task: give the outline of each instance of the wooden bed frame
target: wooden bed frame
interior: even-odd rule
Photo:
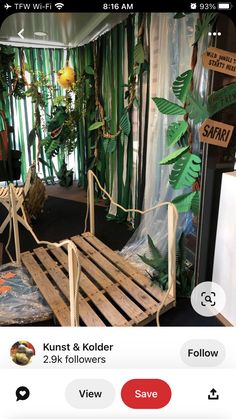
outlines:
[[[168,202],[156,205],[145,211],[125,209],[114,202],[108,193],[104,190],[93,172],[88,171],[88,193],[90,220],[90,231],[63,241],[59,243],[52,243],[45,241],[39,241],[26,219],[23,206],[20,208],[22,215],[18,213],[19,207],[16,203],[16,199],[13,185],[9,186],[10,213],[12,218],[16,253],[16,261],[22,263],[31,275],[54,314],[59,324],[63,326],[137,326],[148,324],[156,317],[159,326],[159,315],[176,305],[176,256],[175,251],[176,229],[178,214],[175,206]],[[127,212],[136,211],[143,214],[164,206],[168,206],[168,291],[162,291],[146,276],[135,266],[101,242],[95,235],[94,206],[94,179],[104,193],[108,196],[112,203]],[[18,226],[19,216],[23,218],[23,223],[33,236],[38,244],[43,246],[37,247],[31,252],[26,252],[19,254],[20,245],[19,240]]]

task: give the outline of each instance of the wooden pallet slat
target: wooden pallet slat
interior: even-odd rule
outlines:
[[[117,253],[113,251],[93,235],[90,232],[82,233],[82,237],[92,245],[110,260],[111,260],[120,268],[127,274],[132,277],[135,281],[145,289],[152,295],[160,301],[162,301],[166,293],[162,291],[157,287],[152,285],[147,277],[139,270],[133,265]],[[169,297],[170,301],[173,298]]]
[[[100,271],[98,267],[90,262],[80,251],[79,256],[81,265],[83,269],[93,277],[96,281],[114,301],[131,319],[138,318],[141,320],[146,316],[140,308],[119,288],[117,284],[114,287],[114,283],[104,274],[104,272]],[[60,248],[54,248],[50,251],[55,255],[66,270],[68,270],[68,265],[66,253]]]
[[[48,248],[49,252],[53,254],[56,258],[57,260],[67,271],[68,273],[68,261],[67,254],[62,248],[54,247],[49,246]]]
[[[81,319],[82,319],[86,326],[90,327],[97,326],[101,326],[105,327],[105,325],[104,323],[101,319],[94,311],[88,303],[88,302],[83,299],[80,299],[79,304],[79,315]]]
[[[54,261],[50,256],[45,248],[36,248],[33,253],[36,255],[46,270],[51,276],[58,287],[66,297],[69,301],[69,294],[68,279],[58,266],[57,262]]]
[[[66,296],[69,300],[69,294],[68,279],[60,269],[57,264],[57,263],[52,260],[45,249],[41,248],[42,249],[34,249],[34,252],[44,265],[49,271],[52,275],[55,281]],[[87,326],[105,326],[105,324],[93,310],[87,302],[79,295],[79,316]],[[54,255],[60,264],[68,271],[68,262],[66,253],[60,248],[52,248],[48,248]]]
[[[70,323],[70,313],[69,308],[63,300],[59,294],[59,293],[53,286],[46,275],[40,267],[30,252],[26,252],[21,255],[22,257],[22,262],[29,272],[43,295],[45,299],[51,308],[57,319],[62,326],[68,326]]]
[[[96,287],[82,272],[81,277],[81,279],[80,286],[84,292],[88,295],[89,298],[102,313],[103,315],[109,322],[112,326],[119,326],[124,325],[128,322],[127,321],[121,314],[111,303]]]
[[[114,301],[131,319],[138,317],[141,318],[143,314],[143,312],[116,284],[114,287],[114,283],[95,265],[90,261],[79,251],[79,256],[81,265],[84,270],[92,276],[96,281]],[[65,269],[68,270],[68,265],[66,253],[60,248],[55,248],[51,250],[54,255],[59,259]]]
[[[71,238],[79,248],[80,248],[90,256],[92,260],[96,262],[105,272],[113,276],[114,280],[121,284],[128,293],[140,304],[147,310],[149,310],[152,314],[154,309],[154,312],[158,303],[158,302],[152,298],[149,294],[145,293],[138,285],[133,282],[124,274],[108,260],[88,243],[79,236],[75,236]]]
[[[90,233],[86,233],[81,236],[75,236],[71,238],[77,247],[81,268],[81,273],[79,287],[79,293],[77,301],[79,317],[86,326],[128,326],[145,325],[155,317],[156,312],[160,310],[160,306],[166,293],[151,285],[151,281],[136,268],[104,244]],[[39,247],[32,252],[26,252],[21,255],[23,264],[28,270],[61,325],[70,326],[69,291],[69,282],[66,272],[68,273],[68,262],[67,249],[49,246],[48,248]],[[174,298],[168,296],[163,312],[174,306]]]

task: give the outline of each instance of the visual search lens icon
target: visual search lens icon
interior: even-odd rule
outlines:
[[[19,400],[23,401],[28,399],[30,395],[30,392],[28,388],[24,386],[21,386],[17,388],[16,393],[16,400],[19,401]]]
[[[199,284],[194,288],[191,294],[191,304],[194,310],[199,314],[206,317],[210,317],[215,316],[220,313],[221,313],[225,306],[226,302],[226,296],[223,288],[218,284],[212,281],[207,281]]]
[[[216,293],[212,291],[211,293],[210,291],[210,294],[205,293],[207,292],[202,292],[201,294],[202,298],[201,305],[205,307],[207,304],[211,304],[209,305],[213,307],[216,305],[215,296],[216,298]]]

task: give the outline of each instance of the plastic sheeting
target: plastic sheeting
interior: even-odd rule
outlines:
[[[0,267],[0,325],[17,325],[28,324],[47,320],[51,318],[52,314],[51,310],[43,298],[37,287],[32,284],[32,280],[25,268],[7,264]]]
[[[150,39],[150,101],[147,148],[146,183],[144,198],[143,209],[147,209],[159,202],[172,201],[176,196],[180,195],[181,191],[174,191],[169,184],[169,175],[173,165],[159,165],[159,161],[172,151],[174,151],[175,147],[167,149],[166,142],[166,134],[169,123],[176,121],[176,117],[161,114],[152,99],[154,97],[162,97],[178,104],[178,102],[172,91],[172,84],[176,77],[191,67],[192,45],[194,41],[194,37],[195,27],[198,15],[196,14],[190,14],[181,19],[174,19],[172,14],[152,14],[151,18]],[[165,255],[167,244],[167,211],[163,209],[158,209],[150,213],[142,216],[141,223],[129,241],[123,249],[121,253],[124,257],[130,258],[133,262],[143,265],[138,255],[142,255],[148,252],[147,235],[149,234],[161,252]],[[180,214],[178,226],[178,238],[185,227],[187,220],[186,215]],[[200,72],[200,66],[196,71]],[[146,270],[148,265],[144,265]]]

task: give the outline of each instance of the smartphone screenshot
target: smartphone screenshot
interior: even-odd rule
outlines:
[[[121,1],[61,2],[0,0],[0,357],[1,380],[0,393],[0,415],[2,419],[96,419],[159,419],[235,419],[236,339],[236,218],[236,35],[234,2],[153,2]]]

